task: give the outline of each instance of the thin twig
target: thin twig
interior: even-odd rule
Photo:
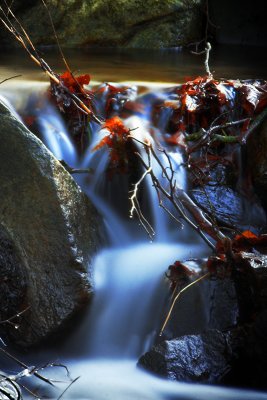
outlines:
[[[249,128],[243,136],[241,140],[241,144],[244,145],[245,145],[249,137],[256,128],[264,121],[267,116],[267,106],[254,120]]]
[[[154,230],[150,223],[148,221],[144,216],[141,210],[138,199],[137,200],[137,195],[139,188],[139,187],[146,177],[146,176],[150,174],[152,170],[151,162],[151,158],[149,148],[147,151],[149,163],[149,167],[145,170],[143,174],[137,183],[134,184],[133,189],[130,193],[132,193],[132,194],[129,198],[131,205],[130,214],[130,218],[133,218],[134,214],[136,213],[141,224],[144,228],[148,234],[151,239],[152,239],[155,234]],[[136,153],[137,156],[140,153]]]
[[[6,356],[14,361],[19,365],[25,369],[31,370],[30,369],[25,363],[24,363],[14,356],[4,349],[0,347],[0,351],[6,355]],[[34,371],[33,374],[34,375],[41,380],[47,383],[52,386],[54,386],[54,384],[47,378],[46,378],[38,373],[37,371]]]
[[[21,75],[16,75],[11,77],[10,77],[3,79],[5,80],[0,81],[0,85],[1,84],[12,79],[13,79],[23,76]]]
[[[174,307],[177,301],[181,295],[183,293],[191,287],[197,283],[201,281],[210,275],[210,273],[209,272],[204,275],[200,277],[186,286],[178,292],[178,293],[173,300],[166,318],[160,331],[159,337],[160,335],[161,337],[170,318]]]
[[[205,214],[182,189],[177,187],[174,177],[174,169],[170,158],[166,151],[161,151],[168,160],[168,171],[157,154],[151,143],[142,141],[130,135],[131,138],[144,146],[148,159],[147,163],[141,154],[137,152],[136,154],[139,158],[142,165],[143,165],[145,172],[141,178],[141,182],[148,173],[152,179],[152,184],[156,191],[159,199],[159,204],[171,217],[173,214],[163,203],[161,196],[170,202],[180,217],[186,221],[204,240],[214,251],[215,247],[214,245],[205,234],[211,237],[216,241],[221,240],[225,237],[221,231],[215,226],[212,223]],[[167,184],[166,188],[162,185],[151,167],[151,158],[156,161],[162,172]],[[137,193],[139,186],[139,181],[133,194],[134,205],[136,209],[138,202]],[[185,211],[186,209],[198,224],[194,223]],[[175,218],[176,222],[179,219]]]
[[[60,395],[57,399],[58,400],[60,400],[67,391],[80,377],[79,376],[77,377],[73,380],[72,381],[67,387]]]
[[[23,33],[24,37],[20,34],[10,20],[7,13],[3,9],[0,5],[0,10],[3,14],[3,18],[0,17],[0,20],[6,29],[10,32],[26,51],[31,59],[43,70],[48,77],[68,95],[75,105],[78,105],[91,119],[99,124],[103,123],[86,105],[77,95],[73,93],[65,86],[60,78],[50,67],[39,55],[34,46],[29,36],[26,31],[22,25],[17,19],[13,13],[7,5],[8,11],[19,25],[19,26]]]

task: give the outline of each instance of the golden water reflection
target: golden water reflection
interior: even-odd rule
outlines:
[[[196,56],[187,51],[182,52],[177,49],[156,51],[102,48],[96,49],[66,50],[65,55],[73,71],[77,73],[89,73],[93,81],[98,82],[145,82],[166,84],[183,82],[189,77],[194,77],[205,74],[203,66],[203,56]],[[265,53],[261,48],[248,48],[232,46],[220,46],[212,50],[210,61],[210,67],[216,78],[238,79],[260,78],[267,79],[267,63]],[[29,58],[21,49],[7,51],[2,49],[0,53],[0,81],[15,75],[22,75],[15,80],[26,80],[47,81],[47,77]],[[41,51],[41,55],[56,72],[61,73],[65,68],[58,52],[54,49],[46,49]]]

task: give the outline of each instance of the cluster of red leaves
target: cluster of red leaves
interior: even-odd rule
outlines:
[[[248,230],[247,230],[236,236],[232,239],[231,244],[231,248],[234,253],[245,251],[247,252],[251,252],[254,250],[252,249],[257,249],[261,247],[267,247],[267,235],[262,235],[258,236],[254,234],[254,233]],[[225,250],[225,246],[223,242],[219,241],[216,246],[216,249],[218,254],[222,254]]]
[[[84,90],[84,85],[88,85],[90,82],[90,75],[88,74],[81,75],[76,77],[71,73],[67,71],[60,75],[60,79],[64,85],[68,88],[71,93],[78,94],[83,92]]]
[[[87,144],[85,138],[89,124],[90,116],[79,104],[79,100],[91,111],[93,112],[92,97],[92,92],[83,87],[84,85],[88,85],[90,81],[90,76],[87,74],[75,77],[71,72],[67,71],[58,77],[61,83],[62,84],[57,84],[53,81],[51,81],[50,90],[50,96],[52,101],[63,115],[68,128],[81,151]],[[72,97],[73,94],[77,100]]]
[[[267,106],[267,86],[266,82],[258,82],[220,81],[207,77],[198,77],[195,79],[187,82],[176,88],[173,94],[176,98],[170,101],[168,100],[164,102],[163,106],[172,109],[172,114],[169,121],[168,128],[170,136],[166,137],[166,141],[170,144],[186,147],[186,139],[188,134],[199,131],[200,128],[207,130],[218,117],[218,124],[230,122],[233,114],[234,109],[239,109],[239,115],[236,119],[248,118],[258,114]],[[249,119],[241,128],[244,132],[248,127]],[[228,130],[228,133],[235,132],[235,130]]]
[[[235,236],[232,240],[228,239],[222,241],[218,241],[216,245],[216,256],[211,256],[207,262],[207,269],[211,274],[222,278],[231,275],[233,265],[240,270],[249,268],[249,264],[247,255],[255,254],[257,257],[266,254],[267,246],[267,235],[255,235],[252,231],[247,230]]]
[[[166,277],[170,280],[171,285],[170,287],[171,291],[174,291],[178,284],[179,285],[184,286],[188,281],[190,277],[194,276],[195,272],[179,261],[175,261],[172,265],[170,265],[168,269],[168,273],[166,273]]]
[[[125,126],[119,117],[115,116],[107,120],[106,121],[102,128],[108,130],[109,134],[104,137],[92,150],[95,151],[100,149],[106,146],[109,148],[110,159],[109,172],[117,172],[124,173],[128,172],[129,164],[129,151],[132,151],[131,145],[131,141],[129,139],[130,130],[127,128]]]
[[[169,124],[169,128],[172,135],[165,139],[170,144],[181,144],[185,146],[186,135],[196,131],[201,128],[208,129],[215,118],[227,110],[226,109],[232,107],[233,89],[233,83],[229,81],[222,82],[206,77],[197,77],[196,79],[187,82],[176,88],[175,91],[176,99],[173,101],[166,101],[163,106],[172,108],[173,112]]]

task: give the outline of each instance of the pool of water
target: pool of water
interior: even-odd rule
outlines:
[[[65,55],[73,71],[77,73],[90,73],[93,81],[100,82],[123,82],[149,82],[154,84],[183,82],[187,78],[204,74],[203,57],[191,54],[189,50],[181,51],[180,49],[152,50],[139,50],[104,48],[99,49],[91,48],[85,49],[66,50]],[[210,57],[210,68],[216,78],[238,79],[267,78],[267,59],[266,52],[262,48],[231,46],[218,46],[212,50]],[[15,80],[40,80],[47,81],[46,77],[21,49],[12,50],[2,49],[0,53],[0,81],[14,75],[22,75]],[[41,55],[57,73],[65,70],[63,63],[59,54],[55,49],[41,49]]]

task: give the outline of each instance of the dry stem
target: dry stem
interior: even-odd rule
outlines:
[[[0,5],[0,10],[2,13],[3,17],[0,17],[0,21],[7,30],[11,33],[24,49],[37,66],[39,66],[52,81],[57,85],[69,96],[76,107],[86,114],[94,121],[100,124],[102,123],[96,116],[80,98],[69,90],[63,83],[60,78],[58,74],[56,74],[38,53],[28,34],[25,29],[4,0],[7,9],[6,13]],[[13,18],[20,28],[21,32],[18,31],[15,26],[10,20],[9,15]],[[64,56],[63,55],[63,60],[66,64],[68,70],[69,68]]]
[[[204,240],[213,250],[216,249],[214,245],[207,236],[207,235],[216,241],[224,239],[225,237],[221,231],[213,224],[209,218],[193,201],[185,192],[184,190],[178,187],[175,177],[175,172],[170,158],[165,150],[161,150],[161,151],[168,161],[168,168],[165,167],[152,145],[148,142],[144,142],[130,135],[131,138],[144,146],[147,156],[147,160],[146,162],[139,152],[136,153],[145,171],[139,181],[134,185],[134,189],[130,198],[132,206],[130,214],[132,217],[135,212],[140,220],[140,207],[137,196],[138,191],[140,184],[148,174],[152,180],[152,184],[156,191],[159,199],[159,204],[175,221],[180,223],[179,219],[181,218],[189,224]],[[152,163],[152,159],[157,163],[161,170],[166,183],[167,183],[165,188],[153,171]],[[178,215],[178,217],[171,212],[169,208],[165,205],[164,200],[167,200],[171,204]],[[197,222],[193,222],[192,217]]]
[[[189,284],[179,291],[178,293],[173,300],[166,318],[160,331],[159,337],[160,336],[162,336],[164,330],[170,318],[174,307],[177,301],[181,295],[183,293],[197,283],[201,281],[210,275],[210,273],[208,272],[194,281]]]

